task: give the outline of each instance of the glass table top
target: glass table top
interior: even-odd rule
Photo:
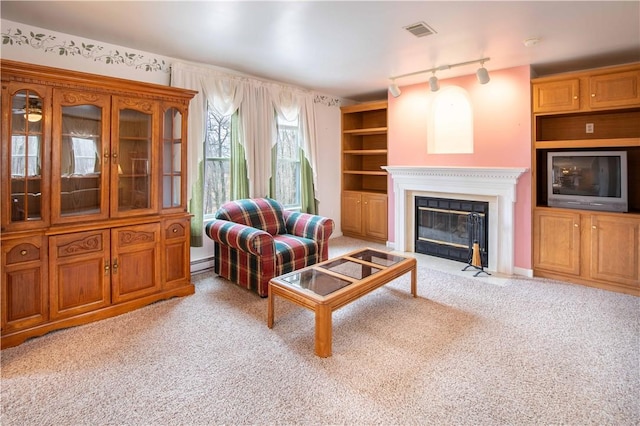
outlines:
[[[362,251],[358,253],[353,254],[349,257],[351,257],[380,265],[386,266],[390,266],[395,264],[407,259],[405,257],[397,256],[390,253],[377,251],[377,250],[368,249]]]
[[[309,290],[321,296],[326,296],[357,281],[362,280],[392,265],[402,261],[406,258],[370,249],[366,249],[359,252],[347,254],[315,268],[310,268],[290,273],[277,279],[295,287]],[[326,270],[340,275],[344,278],[322,271]],[[369,264],[381,265],[379,269]]]

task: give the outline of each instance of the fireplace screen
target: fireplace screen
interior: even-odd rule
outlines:
[[[423,197],[416,197],[415,203],[416,207],[416,252],[468,263],[470,259],[470,248],[473,243],[472,238],[480,237],[478,242],[482,255],[482,262],[485,267],[488,257],[487,252],[488,244],[487,237],[488,211],[489,203],[485,202]],[[476,213],[480,219],[477,225],[481,228],[471,234],[469,219],[470,213]]]

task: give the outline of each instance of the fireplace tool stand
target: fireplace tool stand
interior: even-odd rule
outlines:
[[[488,275],[492,275],[484,270],[483,261],[486,261],[486,250],[481,249],[479,242],[483,232],[482,222],[484,219],[479,213],[470,213],[467,217],[468,243],[469,252],[468,257],[468,265],[461,270],[464,271],[471,267],[475,268],[478,271],[474,274],[474,278],[483,273]]]

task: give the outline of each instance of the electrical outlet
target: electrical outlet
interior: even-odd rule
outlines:
[[[594,124],[592,123],[586,123],[586,133],[590,134],[594,133]]]

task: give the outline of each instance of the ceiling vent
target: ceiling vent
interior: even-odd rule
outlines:
[[[422,37],[434,34],[437,32],[429,27],[425,22],[419,22],[405,27],[404,28],[412,34],[417,37]]]

